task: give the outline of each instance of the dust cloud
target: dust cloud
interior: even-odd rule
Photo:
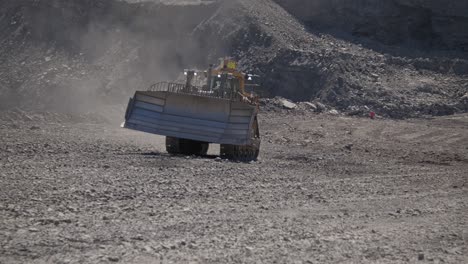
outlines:
[[[193,34],[196,27],[215,12],[217,5],[208,3],[185,5],[160,4],[156,2],[132,3],[111,0],[101,1],[30,1],[25,0],[14,3],[4,3],[0,16],[0,22],[5,29],[2,34],[7,41],[2,41],[0,58],[5,62],[0,77],[0,110],[19,108],[35,111],[53,111],[76,114],[93,112],[113,119],[122,113],[129,96],[137,89],[145,89],[156,81],[174,80],[184,67],[204,67],[209,62],[204,54],[209,53],[202,49],[204,39]]]

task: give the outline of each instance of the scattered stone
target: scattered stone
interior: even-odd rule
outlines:
[[[344,148],[349,151],[351,151],[353,146],[353,144],[347,144],[347,146],[346,144]]]
[[[116,256],[109,256],[108,259],[109,261],[114,262],[119,262],[120,260],[120,258]]]
[[[146,245],[142,248],[145,250],[145,251],[150,253],[154,251],[153,250],[150,246]]]
[[[311,109],[315,111],[317,111],[318,107],[314,104],[310,102],[305,102],[303,103]]]
[[[144,239],[142,235],[140,234],[137,235],[131,239],[135,240],[142,241],[144,240]]]
[[[72,223],[72,220],[70,219],[64,219],[60,220],[61,223],[65,223],[68,224]]]
[[[294,103],[286,99],[280,99],[280,103],[282,107],[287,109],[292,110],[297,108],[297,104]]]
[[[326,111],[327,108],[326,105],[323,104],[319,102],[316,102],[317,111],[321,112]]]
[[[30,130],[40,130],[40,127],[38,126],[32,126],[31,125]]]
[[[65,207],[71,212],[77,212],[78,210],[76,207],[69,205]]]
[[[328,113],[332,115],[339,115],[339,112],[337,110],[333,109],[328,112]]]
[[[425,257],[423,253],[419,253],[418,257],[418,261],[419,259],[420,261],[424,260]]]
[[[254,248],[247,246],[245,248],[247,257],[248,256],[252,256],[253,252],[253,250]]]
[[[197,246],[196,242],[192,241],[188,244],[188,248],[192,249],[196,249],[197,247]]]

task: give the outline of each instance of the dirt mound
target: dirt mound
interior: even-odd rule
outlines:
[[[261,0],[255,1],[240,1],[234,10],[229,13],[237,19],[230,19],[228,25],[222,15],[217,21],[210,21],[211,25],[218,25],[219,31],[227,35],[228,29],[234,28],[236,21],[244,21],[248,26],[248,31],[233,35],[239,46],[236,56],[241,58],[241,64],[246,66],[246,70],[250,70],[264,76],[265,93],[271,97],[279,95],[296,101],[319,100],[345,112],[356,112],[356,109],[371,109],[383,115],[397,118],[430,114],[440,115],[466,111],[467,107],[464,96],[468,90],[467,84],[468,62],[463,59],[440,57],[425,53],[429,57],[411,58],[390,55],[324,34],[313,34],[293,16],[272,1]]]
[[[445,57],[429,52],[422,52],[420,57],[406,56],[397,51],[385,52],[341,39],[328,34],[312,31],[293,15],[272,0],[200,1],[68,1],[23,0],[12,2],[2,2],[0,18],[1,35],[0,58],[4,63],[0,67],[0,92],[1,108],[6,109],[13,107],[79,112],[93,110],[100,113],[102,104],[125,104],[128,96],[136,89],[144,89],[157,80],[174,79],[182,68],[205,67],[220,56],[229,55],[238,59],[245,70],[263,76],[263,89],[261,93],[267,97],[282,96],[295,101],[319,101],[345,112],[354,112],[358,109],[371,109],[383,115],[397,118],[430,114],[436,115],[467,111],[468,61],[455,54]]]

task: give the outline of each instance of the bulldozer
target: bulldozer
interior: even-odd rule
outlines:
[[[253,161],[258,158],[260,149],[260,135],[257,115],[259,111],[259,97],[253,92],[253,87],[258,87],[258,84],[253,83],[253,78],[258,76],[239,72],[236,61],[226,58],[220,60],[220,64],[216,67],[210,65],[208,69],[203,71],[195,70],[184,70],[182,77],[174,82],[161,82],[153,84],[145,91],[136,91],[134,96],[130,98],[125,115],[124,128],[165,136],[167,153],[176,155],[207,155],[209,144],[220,144],[220,158],[241,161]]]

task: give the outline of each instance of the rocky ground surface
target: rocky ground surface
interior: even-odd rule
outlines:
[[[468,115],[411,120],[370,119],[283,109],[263,111],[260,117],[263,143],[260,160],[252,163],[237,163],[219,159],[216,146],[204,157],[171,156],[165,153],[163,137],[125,130],[100,118],[84,115],[78,116],[47,113],[9,111],[0,113],[0,263],[296,263],[464,263],[468,261],[467,241],[468,237]]]
[[[467,14],[458,12],[460,5],[433,6],[438,1],[388,1],[390,8],[377,4],[349,10],[344,1],[327,1],[325,12],[314,14],[306,9],[326,1],[311,1],[302,13],[300,1],[262,0],[212,1],[194,0],[103,0],[99,1],[20,0],[0,2],[0,199],[0,263],[186,263],[338,263],[404,263],[408,262],[451,263],[468,263],[467,239],[468,199],[468,67],[465,26]],[[222,56],[231,56],[239,61],[243,71],[261,76],[261,117],[262,149],[259,162],[238,163],[218,159],[219,147],[214,146],[206,157],[169,156],[164,150],[164,138],[118,128],[128,99],[135,90],[143,90],[156,81],[174,80],[183,68],[204,68]],[[378,115],[374,120],[366,118],[372,111]]]

